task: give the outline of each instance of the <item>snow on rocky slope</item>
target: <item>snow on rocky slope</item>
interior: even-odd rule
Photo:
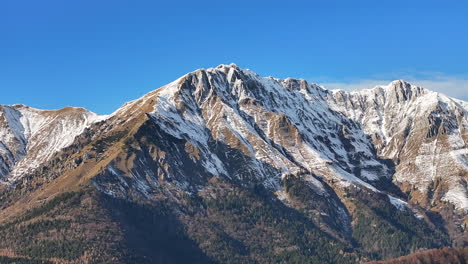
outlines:
[[[83,133],[84,129],[91,124],[106,118],[81,108],[68,107],[60,110],[41,110],[22,105],[16,105],[10,106],[4,105],[0,105],[0,180],[5,181],[5,180],[12,181],[31,171],[49,159],[55,153],[71,144],[76,136]]]
[[[373,188],[369,183],[382,177],[391,178],[391,171],[385,163],[374,155],[374,147],[357,124],[346,117],[330,109],[326,101],[327,91],[316,85],[310,84],[303,80],[288,79],[281,80],[270,77],[263,78],[248,70],[243,70],[234,65],[222,65],[216,68],[196,71],[161,89],[150,96],[155,96],[157,101],[151,114],[158,125],[175,137],[186,139],[202,151],[203,160],[210,173],[217,175],[227,174],[221,159],[211,152],[208,143],[209,139],[224,143],[235,149],[241,150],[245,156],[252,159],[252,177],[261,177],[265,184],[273,188],[279,183],[281,176],[302,171],[309,171],[312,183],[314,176],[332,178],[344,184],[354,183]],[[274,173],[268,171],[267,167],[273,167]],[[236,178],[242,175],[225,175]]]
[[[468,103],[450,97],[415,86],[403,81],[394,81],[388,85],[355,92],[333,91],[329,99],[332,108],[361,124],[366,134],[370,135],[380,157],[393,160],[397,166],[393,179],[404,190],[411,193],[411,198],[419,203],[433,205],[439,201],[447,201],[453,204],[459,209],[468,210],[468,196],[467,192],[468,178],[468,149],[466,143],[468,139]]]

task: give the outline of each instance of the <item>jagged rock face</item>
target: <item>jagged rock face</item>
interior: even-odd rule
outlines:
[[[7,106],[0,105],[0,180],[14,180],[30,172],[48,160],[57,152],[71,144],[77,135],[83,133],[84,129],[93,123],[104,118],[82,108],[74,108],[70,107],[54,111],[36,109],[21,105]]]
[[[213,156],[207,147],[210,140],[225,143],[230,147],[241,151],[245,156],[253,161],[251,173],[255,174],[273,186],[279,180],[281,175],[298,172],[302,168],[316,175],[324,176],[345,182],[357,182],[366,186],[365,181],[376,180],[381,177],[391,177],[391,169],[373,154],[375,150],[357,123],[330,109],[325,99],[328,91],[302,80],[280,80],[272,78],[262,78],[252,72],[240,69],[235,66],[222,66],[215,69],[197,71],[166,87],[161,88],[156,94],[157,102],[153,113],[154,121],[166,131],[177,138],[184,138],[201,150],[203,160],[214,175],[223,175],[236,178],[242,176],[227,174],[220,157]],[[265,172],[262,163],[274,167],[276,171],[276,175]]]
[[[428,207],[436,205],[443,201],[451,203],[463,211],[468,209],[467,187],[468,177],[468,151],[466,143],[468,136],[468,130],[467,103],[417,87],[403,81],[395,81],[387,86],[377,87],[373,89],[349,93],[342,91],[334,91],[329,100],[333,108],[354,120],[362,125],[366,134],[371,136],[380,157],[393,160],[397,166],[392,180],[401,186],[403,190],[411,194],[411,199]]]

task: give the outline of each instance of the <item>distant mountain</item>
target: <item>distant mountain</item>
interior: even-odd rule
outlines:
[[[386,86],[356,92],[330,91],[304,80],[265,78],[232,64],[193,72],[136,100],[127,103],[109,116],[100,116],[80,108],[67,108],[56,111],[44,111],[17,105],[0,107],[0,168],[2,180],[0,187],[0,232],[5,239],[0,242],[0,255],[7,261],[61,261],[67,263],[348,263],[394,258],[423,249],[467,245],[468,179],[468,130],[467,103],[400,81],[395,81]]]
[[[0,105],[0,178],[12,182],[33,170],[51,158],[53,154],[68,146],[73,143],[75,137],[83,133],[84,129],[100,119],[104,118],[97,115],[82,108],[77,108],[69,107],[59,110],[41,110],[22,105],[14,105],[12,106]]]

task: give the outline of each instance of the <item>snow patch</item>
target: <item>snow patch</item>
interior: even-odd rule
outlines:
[[[404,201],[398,198],[396,198],[390,195],[387,195],[391,204],[398,209],[402,211],[404,211],[408,206],[408,204]]]

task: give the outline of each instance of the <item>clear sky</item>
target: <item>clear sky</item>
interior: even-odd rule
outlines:
[[[468,1],[371,0],[367,1],[293,1],[221,1],[69,0],[1,0],[0,5],[0,104],[23,103],[37,108],[56,109],[70,105],[85,107],[93,111],[104,114],[112,112],[125,102],[136,98],[198,68],[206,68],[233,62],[242,67],[251,69],[262,75],[270,75],[281,78],[291,77],[302,78],[333,88],[355,89],[371,87],[376,84],[396,79],[405,79],[462,99],[468,100]]]

